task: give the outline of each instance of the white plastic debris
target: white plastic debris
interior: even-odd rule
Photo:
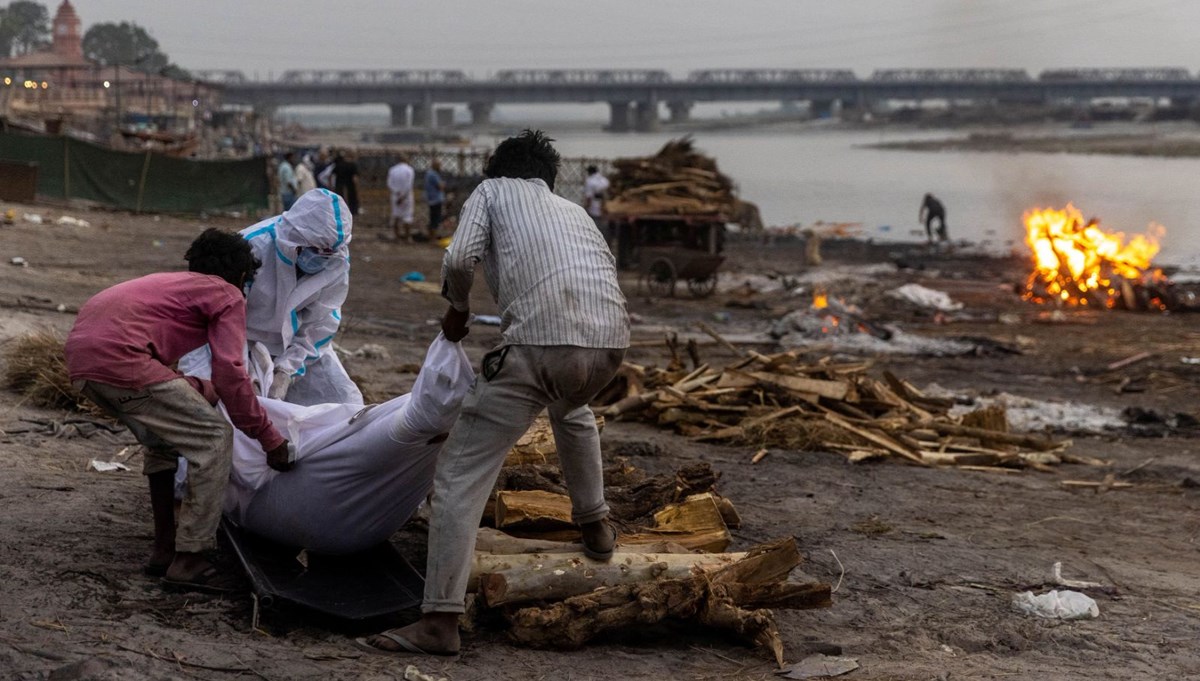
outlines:
[[[37,214],[26,213],[22,215],[24,221],[32,224],[43,224],[44,219],[41,215]]]
[[[116,462],[101,461],[93,458],[88,465],[88,469],[98,472],[129,471],[129,467],[122,463]]]
[[[501,323],[501,319],[499,316],[491,315],[474,315],[472,318],[472,323],[476,324],[492,326],[499,326]]]
[[[948,294],[913,283],[910,283],[888,292],[889,296],[910,302],[921,307],[930,308],[942,311],[955,311],[963,309],[963,304],[952,300]]]
[[[25,258],[18,256],[11,258],[10,263],[15,266],[24,267],[28,266],[28,262]]]
[[[842,675],[858,669],[860,665],[855,658],[817,654],[806,658],[777,672],[782,677],[788,679],[805,679],[826,678]]]
[[[68,215],[62,215],[54,222],[59,225],[66,225],[82,227],[89,227],[92,225],[88,221]]]
[[[1071,620],[1096,618],[1100,615],[1098,605],[1094,599],[1080,592],[1065,590],[1052,590],[1044,594],[1036,595],[1028,591],[1014,595],[1012,605],[1016,610],[1024,614],[1049,619]]]

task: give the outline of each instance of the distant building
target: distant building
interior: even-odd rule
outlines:
[[[217,108],[217,90],[200,83],[141,72],[124,65],[104,65],[90,61],[83,54],[82,23],[70,0],[63,0],[52,22],[52,42],[48,49],[0,60],[0,114],[7,116],[47,119],[65,119],[77,125],[104,120],[155,124],[164,128],[192,128],[203,112]]]

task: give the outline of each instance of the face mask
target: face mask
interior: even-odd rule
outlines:
[[[328,267],[335,257],[333,254],[327,255],[322,254],[315,249],[309,248],[302,248],[296,258],[296,265],[303,272],[310,275],[319,273]]]

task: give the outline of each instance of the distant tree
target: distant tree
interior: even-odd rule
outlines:
[[[85,33],[83,39],[83,50],[86,58],[107,65],[124,65],[134,69],[152,73],[162,72],[170,66],[169,58],[160,50],[158,42],[150,36],[146,30],[134,23],[128,22],[118,23],[101,23],[92,25]]]
[[[48,8],[31,0],[14,0],[5,8],[0,24],[0,55],[25,54],[36,50],[44,46],[49,42],[50,32],[50,20]]]

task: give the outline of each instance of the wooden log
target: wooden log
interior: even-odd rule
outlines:
[[[556,446],[548,418],[543,415],[538,417],[528,431],[515,444],[506,457],[504,466],[510,466],[524,464],[537,464],[558,463]]]
[[[778,583],[762,584],[723,584],[717,587],[727,594],[732,601],[741,607],[752,608],[793,609],[815,609],[831,607],[831,585],[827,583],[807,583],[787,581]]]
[[[667,579],[680,579],[688,577],[696,570],[714,571],[744,558],[746,553],[714,554],[669,554],[635,553],[620,551],[608,562],[593,561],[581,553],[561,554],[541,554],[510,556],[477,556],[472,572],[472,583],[477,577],[479,591],[488,607],[538,601],[557,601],[605,587]]]
[[[689,539],[696,538],[702,540],[703,545],[697,548],[712,552],[720,552],[725,550],[732,539],[717,502],[717,497],[711,493],[691,495],[680,503],[670,505],[655,513],[653,527],[641,533],[639,540],[645,537],[669,538],[689,547]]]
[[[493,528],[482,527],[478,530],[475,549],[476,553],[487,553],[500,555],[562,553],[578,552],[581,546],[577,543],[549,541],[516,537]]]
[[[782,642],[769,610],[745,610],[736,603],[736,597],[758,594],[775,594],[784,591],[783,587],[746,589],[736,585],[764,586],[781,581],[780,573],[787,564],[799,559],[793,539],[751,550],[746,557],[713,573],[706,572],[686,578],[606,587],[547,606],[518,609],[510,615],[510,635],[519,643],[538,647],[577,648],[603,632],[651,625],[669,618],[688,620],[730,632],[769,650],[777,663],[783,664]]]
[[[573,527],[570,498],[565,495],[537,490],[520,490],[516,491],[501,491],[496,495],[495,523],[497,528],[520,527],[524,529],[560,530]]]

